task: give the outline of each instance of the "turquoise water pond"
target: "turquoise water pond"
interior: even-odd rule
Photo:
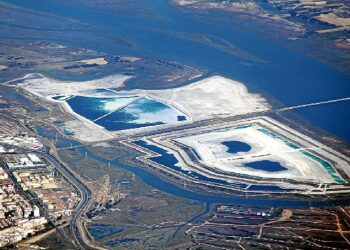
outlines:
[[[143,127],[165,124],[174,124],[174,123],[186,121],[188,117],[177,109],[158,100],[147,96],[143,97],[135,96],[106,98],[96,97],[76,96],[66,101],[73,111],[81,116],[90,120],[110,131],[122,130]]]

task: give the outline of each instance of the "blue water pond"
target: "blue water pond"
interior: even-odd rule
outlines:
[[[269,172],[275,172],[287,170],[287,168],[283,167],[280,163],[267,160],[261,160],[263,161],[250,162],[245,164],[245,166],[258,170],[261,170]]]
[[[101,98],[81,96],[76,96],[66,101],[74,112],[90,120],[94,120],[99,118],[125,105],[134,100],[137,97],[128,97],[106,98]]]
[[[74,112],[82,116],[111,131],[130,129],[142,127],[153,126],[163,124],[170,124],[187,120],[187,116],[175,108],[167,105],[155,99],[148,97],[139,97],[135,96],[127,97],[101,98],[80,96],[76,96],[66,101]]]
[[[110,235],[123,231],[124,230],[116,226],[103,224],[93,224],[88,227],[89,234],[90,233],[93,238],[98,240]]]
[[[228,148],[227,151],[228,153],[235,154],[241,152],[249,152],[251,150],[251,146],[250,145],[240,141],[227,141],[220,143],[224,145]]]

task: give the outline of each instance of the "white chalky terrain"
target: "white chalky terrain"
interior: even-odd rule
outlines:
[[[300,149],[293,149],[281,141],[273,138],[265,134],[258,130],[259,126],[255,125],[250,127],[238,129],[229,129],[222,131],[205,133],[186,137],[178,138],[176,140],[194,149],[201,156],[201,162],[213,168],[219,169],[223,171],[267,178],[285,178],[328,183],[334,183],[334,179],[320,163],[311,159],[300,152]],[[258,170],[245,166],[246,163],[253,162],[263,161],[267,160],[280,163],[287,170],[278,171]],[[240,152],[236,154],[227,153],[227,147],[221,143],[227,141],[239,141],[249,144],[252,149],[248,152]]]
[[[88,140],[88,141],[108,139],[112,136],[118,136],[118,131],[114,132],[108,131],[103,127],[98,125],[74,112],[68,104],[66,100],[77,95],[83,96],[96,97],[148,97],[162,102],[172,108],[155,114],[148,113],[137,114],[139,121],[152,122],[152,120],[169,122],[169,124],[131,129],[126,133],[132,133],[139,131],[157,129],[154,127],[163,126],[172,126],[179,122],[174,120],[171,112],[177,111],[179,115],[183,114],[188,120],[180,122],[191,122],[206,119],[246,114],[254,112],[267,111],[270,107],[266,100],[260,95],[249,93],[247,89],[242,83],[219,76],[215,76],[178,88],[159,90],[143,90],[137,89],[129,91],[121,91],[115,90],[125,85],[126,80],[130,79],[130,76],[118,75],[114,75],[94,80],[78,82],[72,81],[63,81],[49,78],[40,74],[29,74],[24,77],[16,80],[16,86],[20,87],[37,96],[45,99],[51,102],[59,102],[63,110],[72,115],[78,120],[65,124],[65,129],[72,131],[75,137],[81,140]],[[120,102],[113,101],[107,102],[104,108],[113,110],[115,106],[121,106]],[[83,136],[90,133],[82,130],[93,127],[97,136],[92,136],[87,139]],[[163,119],[154,119],[154,115],[158,116]],[[82,123],[81,129],[77,129],[79,123]],[[56,100],[53,98],[61,96],[61,99]]]
[[[125,81],[132,77],[118,74],[109,76],[99,79],[79,82],[75,81],[64,81],[46,77],[46,76],[39,74],[29,74],[24,77],[16,80],[22,80],[16,85],[23,88],[29,92],[37,96],[45,98],[52,95],[78,95],[86,91],[95,90],[103,88],[115,88],[122,87]]]
[[[242,83],[219,76],[213,76],[192,84],[178,88],[161,90],[137,90],[131,91],[131,93],[146,94],[169,103],[183,111],[195,120],[208,119],[208,118],[238,115],[247,114],[253,112],[267,111],[270,107],[266,100],[258,94],[249,93],[246,87]]]
[[[172,154],[178,161],[177,166],[191,173],[195,173],[220,181],[214,185],[222,185],[222,181],[229,183],[243,183],[248,186],[244,190],[252,191],[248,189],[253,185],[278,187],[287,190],[317,194],[349,192],[347,178],[350,174],[349,158],[314,140],[268,117],[259,117],[212,125],[186,129],[181,131],[174,131],[144,138],[145,141],[163,149]],[[228,147],[223,142],[239,142],[248,147],[236,149],[239,152],[228,152]],[[147,154],[139,159],[148,159],[155,155]],[[197,177],[194,182],[202,182]],[[254,162],[255,166],[247,166]],[[231,186],[226,184],[226,188],[232,188]],[[263,188],[260,192],[266,192]],[[151,162],[146,160],[147,165]],[[160,168],[157,163],[155,167]],[[186,178],[193,178],[187,175]],[[163,169],[167,169],[166,165]]]

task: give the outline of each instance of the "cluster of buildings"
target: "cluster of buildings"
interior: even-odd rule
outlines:
[[[39,207],[22,194],[17,191],[14,184],[4,169],[0,167],[0,247],[3,247],[21,240],[46,228],[47,221],[40,211]]]
[[[0,124],[0,248],[14,244],[28,237],[47,229],[48,225],[48,219],[60,223],[64,221],[63,219],[69,216],[79,201],[79,197],[74,187],[61,176],[36,152],[44,147],[37,138],[25,133],[18,132],[10,134],[10,124],[5,123],[5,125]]]
[[[13,174],[16,180],[20,185],[24,191],[25,191],[37,188],[43,188],[45,189],[54,188],[58,187],[50,171],[44,169],[40,171],[24,170],[17,170],[13,172]]]
[[[7,153],[2,155],[3,159],[10,170],[20,169],[29,168],[44,168],[47,166],[46,165],[36,154],[32,153],[25,154],[25,153],[18,154],[14,153]]]
[[[14,136],[8,135],[0,135],[0,144],[4,144],[0,148],[0,152],[2,151],[6,152],[5,146],[3,146],[6,145],[6,147],[15,147],[23,148],[31,150],[38,150],[42,148],[43,144],[35,137],[31,136],[26,133],[21,133],[19,134]],[[13,148],[8,150],[13,151],[15,150]]]
[[[54,171],[50,169],[46,168],[40,168],[36,169],[18,169],[13,171],[13,175],[17,183],[21,186],[22,190],[27,191],[32,195],[49,214],[52,220],[56,220],[65,216],[70,216],[73,209],[79,201],[79,198],[76,192],[64,179],[60,178],[54,176]]]
[[[269,217],[273,215],[277,212],[278,212],[276,209],[272,208],[251,207],[240,207],[224,205],[221,205],[217,207],[217,212],[220,213],[228,213],[236,215],[247,216],[247,215],[251,216],[253,215],[254,216]]]
[[[12,120],[5,119],[1,119],[0,127],[0,131],[2,135],[13,136],[15,136],[20,129],[19,125],[17,123],[10,121]]]
[[[3,180],[4,180],[8,179],[8,175],[6,171],[3,170],[5,169],[0,168],[0,183],[2,179]]]

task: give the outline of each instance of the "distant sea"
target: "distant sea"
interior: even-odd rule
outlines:
[[[90,24],[93,28],[87,32],[81,32],[80,39],[69,39],[75,29],[65,31],[65,36],[59,39],[52,37],[50,32],[43,30],[45,34],[41,40],[60,42],[67,45],[87,48],[109,53],[146,57],[176,61],[206,70],[210,74],[219,74],[245,83],[251,91],[262,93],[267,97],[288,106],[339,98],[350,96],[350,77],[325,64],[303,55],[290,50],[275,42],[268,40],[246,31],[196,18],[190,13],[184,14],[172,6],[165,0],[138,0],[137,4],[150,8],[157,13],[157,17],[122,16],[117,13],[107,12],[91,9],[87,9],[80,5],[66,4],[58,0],[45,1],[25,0],[9,0],[8,2],[27,8],[41,11],[63,17],[71,18],[80,22]],[[350,129],[348,125],[350,114],[350,103],[341,103],[331,105],[315,107],[297,111],[297,114],[306,119],[314,125],[339,137],[350,143]],[[116,38],[125,40],[137,46],[116,46]],[[233,53],[221,48],[230,43],[236,52]],[[209,44],[202,36],[215,38]],[[2,31],[1,36],[7,36],[6,31]]]

